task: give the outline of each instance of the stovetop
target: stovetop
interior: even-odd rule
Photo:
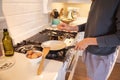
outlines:
[[[74,38],[75,37],[77,33],[74,32],[70,33],[71,32],[67,32],[55,30],[44,29],[46,30],[44,30],[33,36],[27,39],[22,41],[23,42],[17,43],[18,44],[14,46],[15,51],[21,53],[26,54],[27,51],[33,49],[33,48],[37,50],[42,51],[43,48],[41,47],[41,43],[45,41],[52,40],[64,40],[66,38]],[[64,61],[65,55],[66,55],[66,51],[69,49],[65,48],[60,50],[54,51],[50,51],[49,54],[45,57],[48,59],[52,59],[60,61]]]

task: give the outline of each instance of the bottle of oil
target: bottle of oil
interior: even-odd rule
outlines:
[[[0,56],[4,55],[2,53],[2,49],[0,44]]]
[[[12,40],[12,38],[11,38],[7,29],[3,29],[3,40],[2,38],[3,45],[5,56],[13,56],[14,54],[14,50]]]

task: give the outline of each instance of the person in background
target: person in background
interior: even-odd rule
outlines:
[[[58,29],[62,30],[73,31],[77,31],[82,32],[80,31],[85,31],[84,39],[83,40],[76,43],[75,49],[78,50],[84,50],[83,56],[82,57],[87,69],[88,79],[89,80],[108,80],[109,77],[112,71],[116,61],[116,59],[118,55],[118,47],[120,44],[120,0],[92,0],[92,2],[88,18],[87,23],[76,26],[71,26],[64,23],[62,23],[58,25]]]

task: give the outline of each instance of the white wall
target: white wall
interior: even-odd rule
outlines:
[[[44,14],[43,11],[43,0],[3,0],[3,9],[4,15],[6,19],[8,26],[8,28],[12,38],[13,38],[14,44],[16,44],[16,43],[28,38],[33,35],[37,33],[42,30],[44,26],[42,25],[48,24],[48,14]]]
[[[56,9],[55,8],[59,11],[62,10],[60,9],[64,7],[65,12],[67,12],[67,10],[69,7],[73,7],[79,9],[79,13],[78,11],[79,15],[79,17],[88,17],[88,15],[91,3],[52,3],[52,9]]]
[[[60,13],[61,8],[64,8],[65,10],[65,3],[52,3],[51,7],[52,5],[52,9],[57,9]]]
[[[3,16],[2,13],[2,0],[0,0],[0,17]]]

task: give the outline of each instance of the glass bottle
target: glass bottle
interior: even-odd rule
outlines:
[[[2,38],[3,45],[5,56],[13,56],[14,54],[14,50],[12,40],[12,38],[11,38],[7,29],[3,29],[3,40]]]
[[[3,55],[2,50],[2,35],[3,33],[1,28],[0,31],[0,57]],[[1,26],[0,25],[0,27],[1,27]]]
[[[0,45],[0,56],[4,55],[2,53],[1,43]]]

